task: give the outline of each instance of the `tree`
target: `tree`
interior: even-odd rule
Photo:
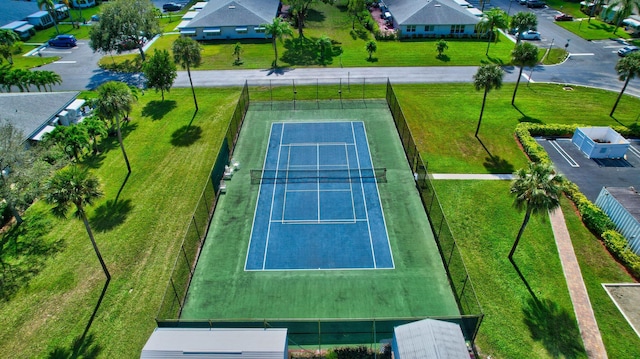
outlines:
[[[23,220],[15,206],[15,198],[12,192],[12,184],[9,178],[10,174],[16,170],[16,166],[24,162],[28,154],[23,142],[24,138],[22,131],[16,128],[10,122],[4,122],[0,127],[0,198],[4,199],[16,220],[18,224],[22,224]]]
[[[161,92],[162,100],[164,102],[164,93],[165,91],[169,92],[177,76],[176,64],[171,61],[169,52],[166,50],[154,50],[154,53],[143,66],[144,74],[146,78],[146,86]]]
[[[604,5],[605,1],[606,0],[593,0],[591,3],[591,10],[589,13],[588,22],[589,24],[592,17],[593,17],[595,13],[601,9],[602,5]]]
[[[501,89],[504,74],[503,70],[496,64],[490,64],[488,65],[483,65],[478,69],[477,73],[473,76],[474,86],[476,90],[484,89],[484,93],[481,111],[475,135],[477,138],[482,118],[486,102],[487,93],[492,89]]]
[[[360,22],[362,19],[362,15],[365,10],[366,12],[366,4],[364,0],[348,0],[347,9],[348,13],[352,19],[352,29],[355,29],[355,22],[356,20]]]
[[[368,53],[369,53],[369,57],[368,60],[371,61],[372,59],[372,54],[376,52],[377,50],[377,44],[374,40],[370,40],[366,43],[365,48]]]
[[[278,40],[282,41],[283,36],[292,36],[293,34],[292,30],[290,29],[289,24],[280,18],[278,17],[273,19],[272,23],[262,25],[265,29],[265,35],[267,38],[271,37],[275,54],[275,59],[272,66],[277,68],[277,62],[278,56],[277,45],[276,41]]]
[[[564,179],[561,175],[557,174],[551,165],[539,163],[530,162],[528,168],[519,170],[514,174],[516,178],[511,184],[510,193],[515,195],[514,206],[519,210],[525,210],[525,215],[524,219],[508,257],[511,260],[525,228],[532,214],[543,214],[556,208],[560,205],[560,196],[564,190]]]
[[[120,117],[129,112],[135,99],[129,87],[125,83],[116,81],[111,81],[106,83],[105,83],[98,88],[98,99],[96,102],[96,109],[98,114],[108,119],[116,118],[116,126],[118,139],[126,164],[129,173],[131,173],[131,168],[123,143],[120,122]]]
[[[240,56],[243,50],[240,42],[237,42],[234,47],[233,57],[234,56],[236,57],[235,64],[240,66],[241,62]]]
[[[297,26],[300,38],[304,37],[303,33],[304,23],[307,16],[310,5],[317,0],[285,0],[284,3],[290,5],[290,12],[294,17],[295,21],[295,25]],[[326,4],[334,4],[336,0],[319,0]]]
[[[52,17],[54,26],[55,26],[56,32],[59,36],[60,32],[58,26],[56,13],[55,6],[58,3],[54,0],[37,0],[37,4],[40,10],[46,9],[46,10],[51,16]]]
[[[448,44],[446,40],[442,39],[440,39],[440,40],[436,42],[436,49],[438,53],[438,58],[441,58],[443,53],[447,48],[448,50]]]
[[[123,44],[135,44],[139,51],[142,61],[145,61],[142,37],[151,38],[160,32],[158,21],[156,17],[153,4],[148,0],[115,0],[103,5],[100,21],[91,27],[90,34],[90,45],[94,52],[99,51],[105,53],[109,53],[115,51],[120,54],[124,49]]]
[[[40,71],[40,75],[44,78],[43,79],[44,84],[49,86],[49,92],[53,92],[52,86],[54,85],[58,85],[62,83],[62,79],[58,73],[51,71]]]
[[[493,39],[494,34],[496,42],[498,38],[496,31],[498,29],[506,29],[508,26],[508,17],[507,13],[503,10],[496,7],[484,12],[483,16],[480,21],[476,25],[476,29],[478,33],[488,33],[488,42],[486,51],[485,55],[488,55],[489,47]]]
[[[634,13],[634,10],[638,9],[640,12],[640,0],[617,0],[609,3],[607,8],[604,13],[607,14],[611,11],[616,10],[615,14],[613,18],[614,24],[615,22],[614,35],[621,24],[623,20],[627,18]]]
[[[630,80],[634,78],[640,74],[640,52],[634,52],[620,59],[616,65],[615,68],[619,76],[619,81],[625,81],[623,87],[618,95],[610,114],[612,117],[622,96],[625,91]]]
[[[20,43],[20,38],[18,34],[12,30],[4,29],[0,29],[0,53],[9,63],[9,64],[13,65],[13,58],[12,56],[15,50],[16,45]]]
[[[510,27],[513,29],[516,29],[516,44],[520,43],[521,34],[529,30],[536,28],[538,23],[536,14],[532,12],[517,12],[511,19]]]
[[[182,68],[187,70],[193,96],[196,111],[198,111],[198,105],[190,71],[190,67],[198,67],[201,63],[201,52],[202,50],[199,43],[189,37],[180,37],[174,41],[172,48],[175,63],[180,65]]]
[[[93,116],[85,117],[83,121],[80,125],[85,128],[90,140],[92,153],[95,155],[98,153],[98,136],[101,138],[105,138],[108,133],[107,128],[105,122],[96,117],[97,116]]]
[[[320,38],[317,39],[316,44],[319,50],[319,53],[320,63],[323,64],[325,63],[325,56],[329,55],[329,58],[332,54],[332,42],[330,38],[326,35],[323,34]]]
[[[53,131],[46,133],[43,137],[44,142],[52,141],[61,146],[69,158],[69,160],[79,160],[83,150],[89,146],[89,137],[85,127],[83,126],[69,125],[71,126],[56,126]]]
[[[97,199],[103,195],[99,187],[100,185],[99,180],[85,169],[81,169],[76,164],[56,172],[52,178],[47,182],[45,199],[47,203],[53,205],[51,210],[53,214],[59,217],[66,218],[66,214],[71,205],[75,205],[76,209],[76,216],[82,219],[91,242],[108,282],[111,278],[110,274],[98,248],[85,211],[85,206],[91,205]]]
[[[538,47],[533,45],[529,43],[521,43],[517,44],[511,54],[512,56],[512,63],[520,68],[519,73],[516,85],[513,94],[511,104],[514,105],[516,94],[522,74],[524,66],[528,66],[531,67],[538,63]]]

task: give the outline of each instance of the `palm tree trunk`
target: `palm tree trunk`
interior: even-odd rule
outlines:
[[[23,224],[23,219],[20,215],[18,211],[13,204],[12,201],[5,199],[8,202],[6,202],[15,219],[16,219],[16,222],[19,226],[22,222]]]
[[[481,123],[482,118],[484,109],[485,108],[487,93],[488,95],[488,88],[485,88],[481,110],[481,111],[477,127],[475,134],[475,137],[477,137]]]
[[[610,117],[613,117],[613,115],[621,98],[621,97],[625,91],[628,84],[631,78],[631,77],[627,75],[627,77],[622,89],[618,96],[612,109],[610,113]]]
[[[120,146],[125,160],[128,171],[128,173],[131,173],[131,167],[124,147],[121,133],[121,129],[119,115],[116,115],[117,129],[117,134]]]
[[[489,35],[488,38],[488,42],[486,51],[485,55],[489,56],[488,55],[489,47],[492,41],[493,29],[494,28],[490,29]]]
[[[508,256],[509,260],[511,260],[514,253],[516,249],[524,230],[530,218],[532,210],[528,207],[527,208],[526,213],[523,222],[519,231],[517,235],[516,239]]]
[[[141,59],[144,63],[145,59],[145,54],[143,50],[143,45],[140,43],[138,46],[139,51],[141,56]],[[141,41],[137,39],[135,39],[138,41]]]
[[[275,68],[277,68],[278,50],[277,49],[276,37],[277,36],[273,35],[273,45],[275,54],[274,67]]]
[[[303,32],[304,13],[300,11],[298,13],[298,27],[299,37],[302,38],[304,37]]]
[[[86,229],[92,244],[95,252],[101,265],[107,279],[110,282],[111,276],[102,257],[100,252],[98,248],[87,218],[85,213],[81,205],[75,204],[78,208],[78,212],[80,213]]]
[[[187,62],[187,69],[188,75],[190,82],[191,87],[194,100],[196,111],[198,111],[198,106],[195,91],[192,81],[192,77],[191,77],[189,64]]]
[[[513,107],[516,95],[516,94],[519,84],[523,70],[523,66],[520,66],[519,76],[518,74],[516,85],[513,94],[511,104]]]

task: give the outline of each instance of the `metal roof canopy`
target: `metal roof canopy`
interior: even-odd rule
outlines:
[[[394,328],[394,346],[393,350],[396,359],[421,359],[425,358],[442,359],[469,359],[469,354],[461,328],[458,324],[442,321],[430,319],[425,319],[415,322],[398,326]]]
[[[227,329],[215,328],[211,329],[203,328],[156,328],[141,351],[141,358],[187,357],[192,358],[262,358],[267,359],[271,358],[286,359],[288,355],[287,340],[287,328],[271,328],[267,329],[255,328],[233,328]]]

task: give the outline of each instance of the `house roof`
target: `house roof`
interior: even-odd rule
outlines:
[[[625,208],[628,213],[632,216],[640,223],[640,194],[637,190],[632,187],[606,187],[606,189],[616,200],[621,205]]]
[[[266,329],[256,328],[205,329],[191,328],[156,328],[142,349],[141,358],[161,358],[176,357],[219,358],[224,359],[231,358],[270,359],[268,358],[280,359],[286,357],[287,349],[287,329],[275,328]]]
[[[274,17],[276,17],[280,0],[221,0],[219,1],[210,1],[191,21],[188,27],[192,28],[218,26],[237,26],[258,25],[266,23],[271,23]]]
[[[75,100],[79,92],[34,92],[30,93],[0,93],[0,106],[3,110],[0,116],[0,120],[7,120],[17,129],[23,132],[24,140],[32,138],[43,128],[59,113]]]
[[[394,338],[396,347],[397,359],[420,359],[424,358],[443,359],[469,359],[469,354],[463,334],[459,325],[452,323],[430,319],[422,320],[399,326],[394,328]]]
[[[458,4],[452,0],[385,0],[385,4],[388,6],[389,10],[399,25],[457,25],[476,24],[481,20],[470,12],[467,7]]]

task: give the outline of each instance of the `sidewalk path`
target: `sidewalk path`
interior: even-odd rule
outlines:
[[[606,359],[607,355],[586,288],[565,221],[562,209],[558,208],[549,213],[551,223],[564,274],[585,349],[589,358],[598,359]],[[431,178],[435,180],[451,179],[460,180],[509,180],[513,179],[513,175],[507,174],[432,174]]]

